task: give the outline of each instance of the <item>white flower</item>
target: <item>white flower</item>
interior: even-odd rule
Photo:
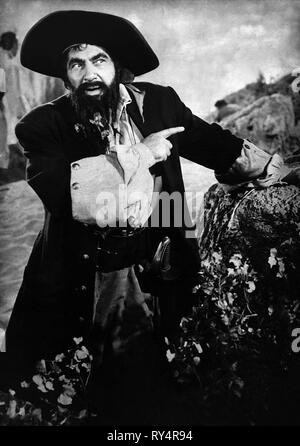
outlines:
[[[246,282],[248,286],[247,290],[246,290],[248,293],[252,293],[256,288],[255,283],[253,281],[250,281]]]
[[[31,385],[25,381],[22,381],[20,384],[21,387],[23,388],[27,388]]]
[[[69,396],[64,393],[62,393],[62,395],[61,393],[57,399],[58,403],[64,405],[71,405],[72,403],[72,397]]]
[[[278,267],[279,269],[276,276],[280,278],[284,277],[285,267],[284,263],[282,259],[283,258],[279,258],[277,259],[278,261]]]
[[[51,381],[47,381],[45,384],[46,389],[50,390],[54,390],[53,383]]]
[[[249,265],[246,261],[242,267],[241,265],[241,269],[240,267],[242,273],[246,275],[248,272]]]
[[[276,257],[277,253],[277,249],[276,248],[272,248],[271,250],[270,248],[270,255],[268,261],[268,262],[270,266],[270,268],[271,268],[277,264],[277,260]]]
[[[210,267],[210,263],[208,259],[206,259],[201,262],[201,266],[205,268],[209,268]]]
[[[273,313],[274,311],[274,310],[272,306],[269,306],[268,309],[268,313],[270,317]]]
[[[194,358],[193,356],[193,361],[195,365],[198,365],[200,363],[201,359],[200,357],[196,356]]]
[[[9,394],[12,396],[14,396],[16,392],[14,390],[10,389],[9,390]]]
[[[168,362],[172,362],[175,357],[175,353],[173,353],[168,349],[166,352],[166,354]]]
[[[32,381],[36,384],[38,385],[38,386],[43,384],[43,380],[41,376],[42,375],[35,375],[32,377]]]
[[[83,338],[81,337],[78,338],[74,337],[73,339],[74,341],[77,345],[81,343],[83,340]]]
[[[231,263],[237,268],[239,268],[240,267],[242,263],[241,261],[242,257],[241,254],[234,254],[231,258],[229,262],[230,263]]]
[[[268,264],[269,262],[270,268],[271,268],[277,264],[277,260],[275,256],[271,255],[270,256],[268,260]]]
[[[68,381],[65,375],[61,375],[61,377],[60,375],[58,379],[60,380],[58,381],[63,381],[68,382]]]
[[[87,352],[82,350],[81,348],[80,350],[76,350],[75,355],[76,359],[80,360],[84,359],[88,357],[88,353]]]
[[[230,306],[234,301],[234,298],[232,293],[230,292],[227,293],[227,299]]]
[[[235,272],[233,268],[227,268],[227,270],[228,276],[233,275],[235,275]]]
[[[213,252],[212,256],[215,262],[215,263],[219,264],[222,260],[223,257],[221,256],[223,255],[217,252]]]
[[[38,389],[39,390],[44,393],[47,393],[48,391],[45,386],[46,385],[42,384],[37,387]]]
[[[62,353],[57,355],[56,354],[55,361],[58,362],[62,362],[63,358],[64,360],[65,355]]]
[[[204,351],[203,350],[201,346],[200,343],[193,342],[193,344],[196,348],[199,354],[200,354]]]

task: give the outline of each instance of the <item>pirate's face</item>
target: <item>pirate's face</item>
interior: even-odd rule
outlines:
[[[83,88],[86,95],[89,96],[96,96],[101,97],[104,92],[112,85],[116,74],[114,62],[106,51],[102,48],[97,46],[86,44],[82,44],[70,49],[67,60],[67,75],[70,86],[74,89]]]

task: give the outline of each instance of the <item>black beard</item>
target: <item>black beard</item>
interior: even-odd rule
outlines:
[[[115,123],[117,108],[119,100],[119,83],[115,80],[109,88],[104,82],[97,81],[81,84],[78,88],[71,91],[70,97],[79,121],[83,125],[85,137],[93,140],[103,154],[108,146],[108,140],[107,136],[109,129],[109,124]],[[101,93],[96,96],[90,96],[86,94],[86,88],[90,86],[97,86],[101,88]],[[95,121],[95,117],[100,114],[101,118],[101,128],[91,121]]]

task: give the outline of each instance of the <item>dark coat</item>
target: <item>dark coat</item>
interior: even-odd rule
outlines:
[[[27,176],[28,182],[43,202],[45,209],[45,218],[44,225],[36,240],[28,264],[25,269],[23,282],[16,301],[7,331],[7,351],[16,355],[25,354],[40,357],[62,351],[65,346],[65,342],[75,335],[84,335],[90,328],[93,316],[94,285],[96,256],[96,243],[94,234],[89,227],[73,220],[71,214],[70,181],[70,162],[98,154],[97,149],[79,133],[75,129],[76,118],[68,96],[63,96],[54,101],[35,108],[20,121],[16,128],[16,134],[28,159]],[[215,124],[209,124],[194,115],[181,101],[173,89],[147,83],[136,83],[137,87],[144,92],[143,118],[130,90],[133,102],[127,106],[128,113],[138,127],[144,137],[152,133],[175,126],[185,126],[185,132],[174,135],[170,139],[173,145],[171,154],[166,161],[156,166],[162,173],[163,190],[171,193],[175,191],[185,192],[180,164],[179,155],[199,164],[221,172],[226,171],[240,154],[243,141]],[[196,239],[185,239],[185,228],[177,228],[169,232],[178,238],[187,265],[192,265],[197,268],[198,257]]]

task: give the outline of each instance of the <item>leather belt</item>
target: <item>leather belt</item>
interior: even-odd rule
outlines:
[[[145,230],[145,226],[141,228],[118,228],[98,229],[94,229],[94,235],[99,236],[104,239],[109,238],[107,239],[114,238],[128,238],[133,236],[139,234]]]
[[[139,259],[145,255],[143,251],[146,249],[146,244],[142,239],[146,233],[145,228],[139,228],[135,230],[126,230],[126,228],[115,228],[104,237],[103,234],[97,237],[97,251],[96,270],[106,272],[122,269],[133,264],[141,260]]]

